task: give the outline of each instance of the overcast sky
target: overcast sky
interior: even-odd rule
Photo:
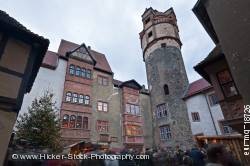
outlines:
[[[135,79],[141,84],[147,84],[145,66],[142,57],[142,52],[140,46],[139,33],[142,29],[141,14],[150,6],[159,11],[164,11],[173,7],[177,16],[181,39],[183,44],[182,49],[182,53],[188,77],[190,82],[197,80],[201,77],[193,70],[193,66],[202,60],[210,51],[214,46],[211,40],[191,10],[197,0],[87,0],[11,0],[0,0],[0,9],[5,11],[25,26],[32,31],[49,39],[50,43],[49,50],[57,52],[58,48],[61,39],[69,40],[78,44],[84,43],[91,46],[95,50],[105,54],[114,73],[114,78],[124,81],[131,79]]]

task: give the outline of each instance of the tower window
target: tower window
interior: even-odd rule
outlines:
[[[149,38],[153,35],[151,30],[148,34],[148,38]]]
[[[145,20],[145,24],[146,24],[150,21],[150,17]]]
[[[169,125],[164,125],[166,126],[161,126],[160,129],[160,136],[161,140],[170,140],[172,137],[170,127]]]
[[[169,93],[169,89],[167,84],[165,84],[164,87],[164,91],[165,95],[168,95]]]
[[[167,47],[166,46],[166,43],[162,43],[161,46],[163,48]]]
[[[191,113],[193,122],[200,122],[200,117],[198,112],[193,112]]]
[[[165,103],[163,104],[157,105],[156,110],[157,119],[158,118],[167,117],[168,115],[166,104]]]

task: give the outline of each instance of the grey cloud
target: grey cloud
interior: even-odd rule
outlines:
[[[7,12],[27,27],[33,31],[50,39],[51,43],[49,49],[53,51],[57,51],[59,43],[62,38],[79,44],[83,42],[90,46],[94,49],[105,54],[115,75],[115,78],[123,81],[131,79],[135,79],[142,84],[146,84],[146,73],[141,51],[139,37],[138,33],[142,30],[141,15],[147,7],[151,6],[160,11],[164,11],[173,6],[177,16],[181,39],[183,43],[182,52],[188,76],[191,82],[200,77],[193,69],[193,66],[203,59],[212,48],[213,44],[191,10],[197,0],[189,0],[191,1],[181,0],[170,1],[162,0],[156,0],[152,1],[146,0],[93,0],[89,1],[83,0],[76,0],[72,1],[64,0],[44,0],[40,1],[28,0],[17,1],[11,0],[0,0],[0,9]]]

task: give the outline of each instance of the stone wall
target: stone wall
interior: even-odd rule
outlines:
[[[189,121],[188,117],[187,108],[185,103],[182,99],[183,95],[187,88],[188,82],[186,73],[180,50],[176,47],[159,48],[152,52],[145,61],[147,70],[147,75],[149,88],[151,99],[151,105],[153,113],[156,109],[157,105],[165,103],[167,106],[168,116],[164,118],[158,119],[154,116],[153,117],[154,137],[156,146],[175,147],[176,145],[180,145],[184,148],[188,148],[191,146],[190,142],[192,142],[192,135]],[[172,139],[167,141],[161,141],[159,136],[159,127],[164,125],[170,125],[172,137]],[[169,89],[169,94],[167,95],[164,94],[164,90],[163,88],[166,83]]]

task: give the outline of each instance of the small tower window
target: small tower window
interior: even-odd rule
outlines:
[[[166,46],[166,43],[162,43],[161,46],[163,48],[167,47]]]
[[[164,91],[165,95],[168,95],[169,93],[169,88],[167,84],[165,84],[164,87]]]
[[[150,21],[150,17],[145,20],[145,24],[146,24]]]
[[[148,38],[149,38],[153,35],[151,30],[148,34]]]

